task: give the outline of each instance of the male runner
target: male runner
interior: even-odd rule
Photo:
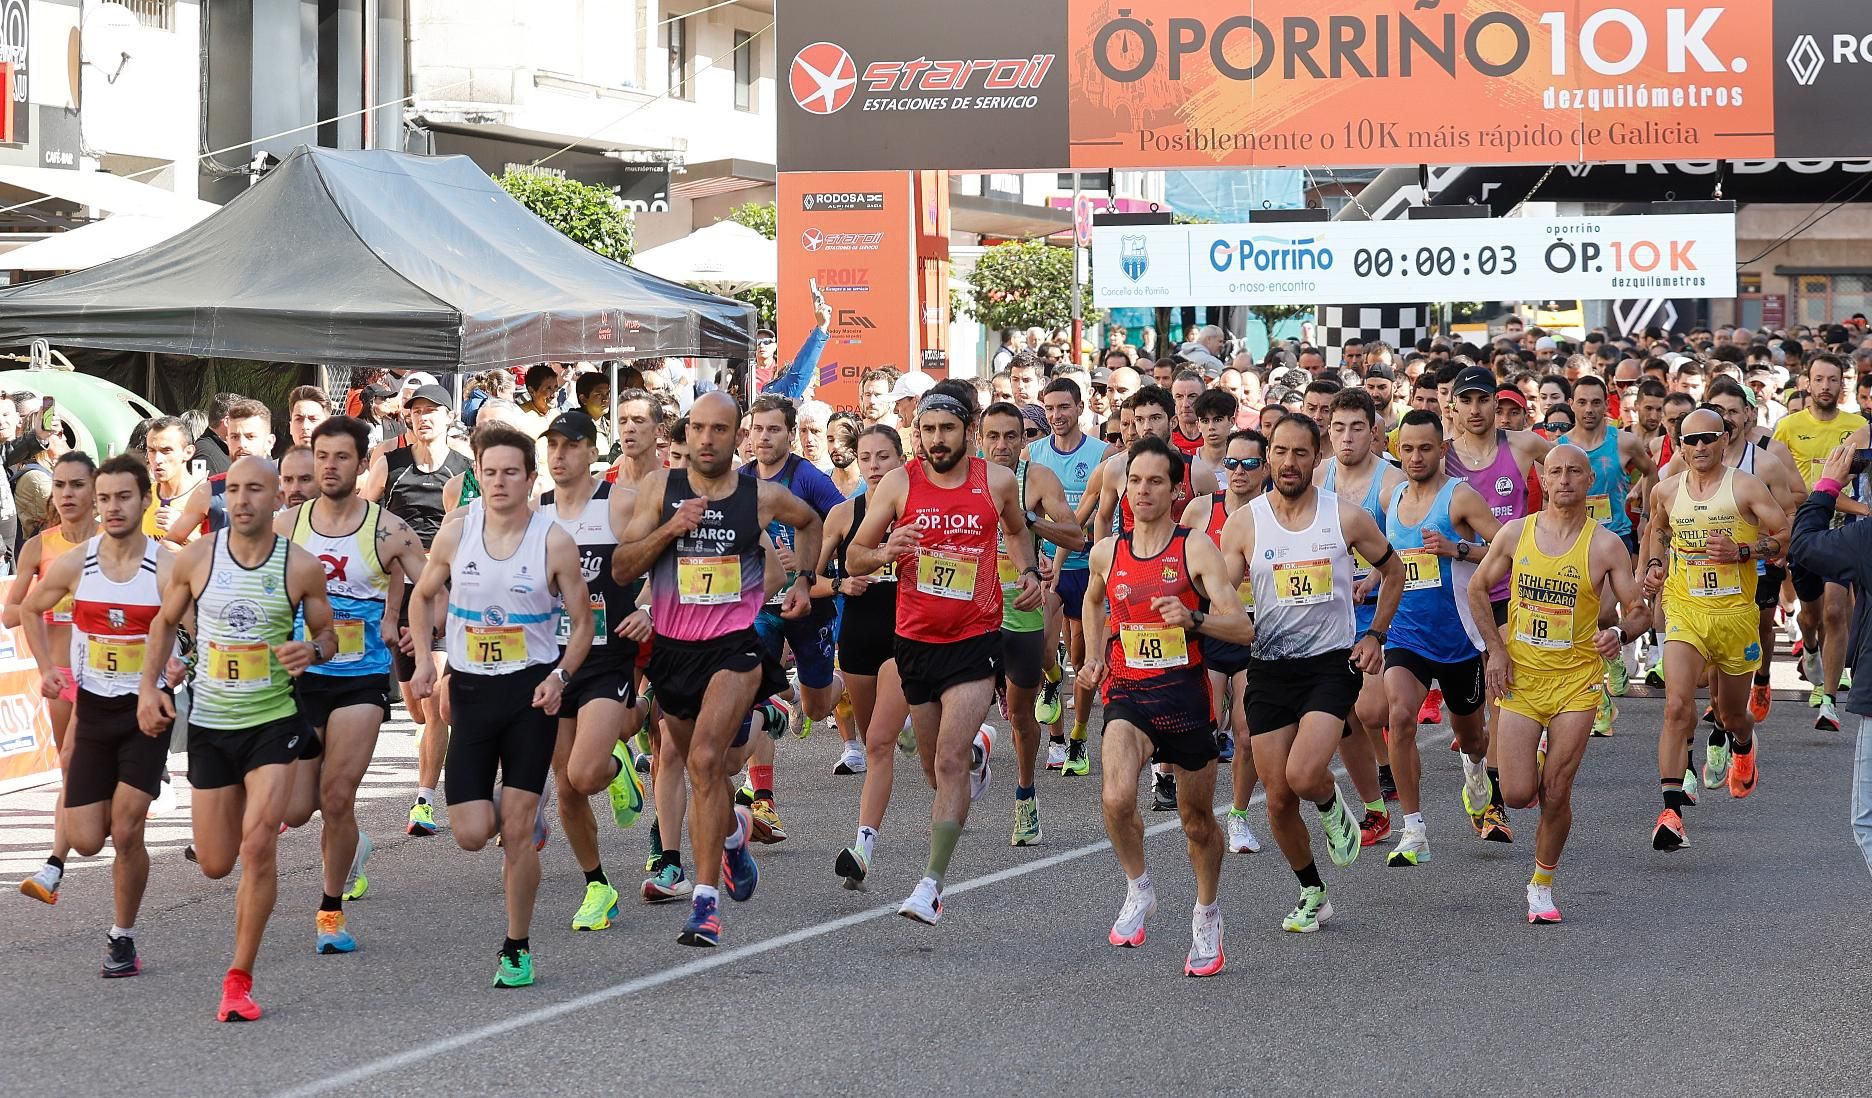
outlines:
[[[222,1022],[259,1020],[262,1011],[252,998],[252,973],[264,931],[277,897],[277,846],[291,791],[292,764],[303,755],[306,727],[293,695],[293,681],[310,666],[334,657],[337,648],[322,567],[310,553],[274,533],[272,525],[278,490],[277,472],[268,460],[245,455],[234,462],[224,478],[228,526],[187,545],[178,555],[148,634],[147,653],[168,653],[184,616],[194,610],[196,649],[189,714],[188,745],[195,858],[207,878],[221,880],[240,862],[233,961],[225,977],[217,1018]],[[176,719],[173,698],[158,685],[166,660],[148,657],[143,664],[137,713],[144,734],[160,737]],[[296,614],[303,613],[308,641],[292,639]]]
[[[1385,509],[1387,538],[1404,561],[1404,593],[1387,642],[1384,687],[1389,701],[1390,757],[1404,819],[1401,837],[1386,859],[1389,866],[1420,865],[1431,858],[1421,803],[1421,758],[1416,742],[1420,707],[1432,682],[1441,687],[1450,723],[1463,752],[1465,809],[1474,817],[1490,803],[1491,787],[1487,770],[1487,733],[1482,709],[1486,694],[1478,632],[1469,617],[1466,589],[1474,567],[1501,526],[1482,496],[1467,483],[1446,473],[1447,447],[1439,415],[1426,411],[1411,411],[1400,422],[1399,450],[1406,481],[1393,491]]]
[[[1493,372],[1481,366],[1462,369],[1451,385],[1450,420],[1455,427],[1447,450],[1446,473],[1463,480],[1479,493],[1499,524],[1529,513],[1530,471],[1544,459],[1554,443],[1531,431],[1507,431],[1497,427],[1497,384]],[[1498,706],[1492,696],[1488,703],[1490,799],[1480,816],[1471,812],[1472,827],[1486,841],[1512,842],[1512,831],[1506,816],[1498,768],[1497,721]],[[1510,590],[1506,579],[1501,579],[1490,593],[1492,617],[1498,627],[1505,626]]]
[[[1226,455],[1227,441],[1233,429],[1239,406],[1235,397],[1222,389],[1208,389],[1197,396],[1193,406],[1197,424],[1202,434],[1202,444],[1196,455],[1213,469],[1220,470]],[[1225,479],[1218,473],[1218,479]]]
[[[1028,461],[1049,468],[1060,483],[1066,500],[1078,516],[1092,477],[1104,451],[1104,444],[1082,432],[1083,395],[1073,381],[1061,378],[1049,383],[1040,395],[1050,430],[1048,438],[1028,445]],[[1073,689],[1073,719],[1070,745],[1061,734],[1061,672],[1055,659],[1036,703],[1036,718],[1052,728],[1047,770],[1062,770],[1062,775],[1083,776],[1090,767],[1085,742],[1094,693],[1092,686],[1075,681]],[[1063,632],[1072,666],[1080,667],[1085,657],[1084,636],[1081,614],[1088,573],[1088,559],[1084,548],[1059,555],[1056,547],[1049,551],[1055,561],[1054,579],[1047,594],[1048,647],[1056,647]]]
[[[1361,507],[1381,531],[1385,526],[1384,503],[1405,480],[1398,468],[1376,456],[1372,445],[1379,423],[1370,395],[1361,387],[1339,389],[1331,398],[1324,425],[1331,454],[1320,464],[1321,488]],[[1373,846],[1391,835],[1391,817],[1385,806],[1384,777],[1391,774],[1384,741],[1384,729],[1389,715],[1382,672],[1364,676],[1350,720],[1351,734],[1338,746],[1341,757],[1364,806],[1359,832],[1362,846]],[[1366,559],[1355,553],[1352,577],[1356,636],[1371,628],[1376,605],[1371,589],[1376,582]]]
[[[241,398],[230,402],[225,421],[225,441],[230,462],[246,455],[270,461],[275,442],[271,412],[266,405],[256,400]],[[225,474],[213,474],[196,486],[188,495],[177,518],[168,528],[168,540],[177,545],[187,544],[191,539],[222,529],[227,525],[225,490]]]
[[[632,683],[639,642],[650,637],[650,618],[636,608],[642,584],[619,585],[611,576],[618,531],[627,526],[635,497],[631,486],[601,481],[591,474],[599,432],[592,418],[581,411],[568,411],[555,418],[546,430],[548,469],[554,488],[540,497],[539,507],[576,545],[593,624],[590,651],[562,692],[553,764],[560,816],[567,840],[586,880],[585,896],[571,923],[574,931],[603,930],[616,915],[618,893],[606,877],[599,854],[597,826],[588,798],[602,788],[608,791],[614,821],[620,829],[632,827],[644,806],[643,789],[623,737],[643,724]],[[570,646],[571,615],[562,611],[555,620],[562,661]]]
[[[1281,924],[1288,932],[1313,933],[1333,912],[1311,852],[1311,839],[1298,811],[1300,797],[1316,804],[1335,865],[1351,865],[1361,849],[1358,820],[1344,802],[1329,769],[1357,696],[1360,673],[1378,674],[1388,627],[1402,595],[1403,567],[1376,524],[1359,506],[1312,486],[1323,438],[1316,422],[1302,415],[1288,415],[1275,425],[1268,450],[1276,491],[1257,498],[1224,524],[1224,554],[1233,586],[1244,574],[1252,584],[1257,619],[1245,706],[1273,833],[1301,885],[1301,900]],[[1370,629],[1355,636],[1352,576],[1354,550],[1366,557],[1381,576],[1379,599]]]
[[[56,558],[41,574],[25,604],[24,628],[29,647],[42,669],[42,691],[48,699],[75,690],[75,718],[64,768],[58,824],[66,842],[85,856],[97,855],[108,839],[113,849],[114,922],[107,935],[107,952],[100,974],[107,979],[134,976],[141,970],[133,933],[149,874],[149,855],[144,843],[145,820],[166,772],[170,731],[147,737],[136,724],[136,701],[150,623],[162,603],[160,592],[169,580],[173,558],[142,532],[141,520],[148,503],[150,477],[142,463],[121,454],[108,460],[87,483],[86,496],[94,495],[102,532]],[[67,660],[75,656],[75,668],[58,666],[56,622],[60,607],[64,606]],[[55,466],[55,493],[65,467]],[[56,877],[50,895],[56,900]]]
[[[1136,519],[1129,533],[1103,539],[1093,548],[1085,612],[1090,653],[1080,673],[1095,684],[1106,681],[1102,754],[1104,818],[1115,853],[1128,881],[1126,898],[1107,938],[1113,946],[1138,947],[1146,940],[1146,922],[1158,903],[1143,854],[1144,829],[1137,808],[1137,778],[1151,760],[1168,763],[1182,772],[1177,804],[1198,889],[1185,975],[1213,976],[1224,968],[1223,923],[1217,897],[1223,849],[1213,810],[1217,749],[1202,639],[1211,637],[1248,647],[1255,639],[1255,623],[1243,613],[1222,558],[1205,533],[1177,523],[1172,506],[1173,489],[1182,479],[1183,456],[1153,435],[1128,449],[1126,494]]]
[[[1169,440],[1172,446],[1186,457],[1193,456],[1203,447],[1204,437],[1195,405],[1196,400],[1207,390],[1202,374],[1196,370],[1184,369],[1176,373],[1170,388],[1175,410],[1172,434]]]
[[[296,507],[315,498],[318,494],[318,475],[312,449],[309,444],[304,446],[295,445],[280,457],[281,509]]]
[[[67,451],[58,458],[51,470],[51,502],[59,520],[25,542],[17,558],[17,574],[8,589],[4,619],[6,627],[24,626],[30,631],[35,621],[47,630],[47,646],[33,651],[42,677],[56,676],[63,685],[57,693],[45,695],[56,748],[63,768],[72,746],[71,727],[78,686],[72,667],[74,610],[70,593],[36,613],[27,608],[32,592],[44,583],[49,570],[71,550],[85,545],[97,532],[93,459],[81,451]],[[19,884],[22,894],[55,905],[71,842],[56,808],[52,850],[42,867]]]
[[[194,453],[194,444],[183,421],[175,417],[163,417],[150,421],[145,436],[145,455],[152,482],[152,496],[142,522],[145,535],[161,538],[175,525],[183,503],[196,484],[190,478],[190,461]]]
[[[1663,480],[1653,492],[1649,512],[1654,516],[1645,547],[1643,586],[1647,598],[1663,597],[1667,627],[1663,646],[1667,696],[1658,752],[1664,808],[1653,827],[1652,848],[1671,852],[1687,845],[1684,809],[1695,802],[1679,763],[1686,758],[1697,720],[1696,697],[1708,664],[1717,673],[1711,694],[1720,728],[1727,733],[1727,751],[1705,771],[1705,783],[1725,777],[1732,797],[1747,797],[1757,782],[1757,762],[1748,697],[1761,654],[1753,556],[1776,557],[1785,552],[1790,526],[1787,513],[1761,479],[1723,464],[1730,424],[1714,407],[1703,407],[1685,416],[1678,437],[1686,469]]]
[[[370,845],[359,829],[355,813],[356,793],[374,755],[381,724],[390,716],[389,690],[390,650],[384,638],[399,634],[399,607],[386,598],[405,576],[420,577],[424,556],[416,536],[403,521],[362,499],[356,490],[369,447],[369,429],[358,419],[337,416],[320,422],[310,433],[319,491],[311,502],[279,514],[273,530],[306,549],[322,566],[337,646],[332,656],[300,678],[297,691],[299,711],[315,731],[306,757],[295,764],[294,794],[288,824],[304,824],[315,806],[321,817],[322,898],[316,921],[315,946],[320,954],[349,953],[357,947],[342,909],[343,899],[360,899],[369,884],[361,870]],[[355,863],[357,884],[345,888]]]
[[[1042,837],[1034,777],[1041,737],[1034,704],[1042,682],[1047,655],[1044,607],[1019,609],[1020,577],[1002,536],[997,535],[997,572],[1002,591],[1000,675],[1004,678],[1006,711],[1014,736],[1018,774],[1016,786],[1012,846],[1036,845]],[[1035,537],[1029,542],[1030,554],[1045,574],[1049,571],[1037,539],[1043,538],[1069,552],[1084,548],[1086,532],[1076,523],[1060,481],[1048,467],[1023,459],[1025,421],[1015,404],[1001,402],[990,405],[980,416],[980,445],[985,459],[1014,473],[1023,518]]]
[[[958,381],[939,382],[919,403],[915,424],[921,456],[881,480],[848,555],[852,570],[863,575],[895,560],[899,575],[897,661],[925,774],[936,793],[932,806],[931,848],[926,873],[898,914],[933,926],[942,915],[941,886],[972,801],[987,785],[992,742],[982,722],[993,695],[1004,593],[996,571],[994,527],[998,524],[1020,585],[1015,609],[1028,610],[1040,606],[1043,574],[1036,565],[1014,475],[1004,468],[969,456],[976,413],[973,387]]]
[[[1257,853],[1261,846],[1248,821],[1247,808],[1258,781],[1244,702],[1251,647],[1211,639],[1204,645],[1203,654],[1212,697],[1220,696],[1228,713],[1229,731],[1217,731],[1222,757],[1232,765],[1232,802],[1227,821],[1226,849],[1232,853]],[[1246,430],[1230,434],[1222,464],[1227,489],[1192,501],[1184,513],[1181,524],[1193,530],[1204,530],[1213,545],[1221,546],[1227,518],[1267,490],[1266,439],[1258,431]],[[1238,584],[1237,594],[1246,613],[1253,613],[1253,585],[1245,581]]]
[[[737,404],[725,394],[713,391],[698,398],[687,417],[687,470],[653,472],[639,485],[634,511],[612,557],[613,579],[624,585],[650,573],[655,631],[648,673],[664,716],[667,738],[685,758],[692,789],[690,825],[697,866],[690,918],[678,939],[681,944],[708,947],[719,945],[718,887],[738,901],[752,897],[758,873],[747,845],[753,829],[751,812],[733,806],[726,766],[733,739],[756,700],[785,689],[785,678],[766,655],[752,627],[765,599],[762,534],[769,522],[779,521],[794,529],[794,551],[799,562],[818,560],[822,529],[817,512],[785,488],[736,472],[733,466],[740,425]],[[781,612],[796,619],[810,612],[810,590],[816,576],[810,569],[798,572]],[[703,853],[722,849],[719,862]]]
[[[1561,917],[1552,899],[1552,880],[1572,823],[1571,790],[1605,686],[1603,660],[1650,626],[1651,609],[1641,596],[1623,541],[1588,515],[1588,496],[1597,490],[1598,471],[1584,449],[1564,443],[1549,451],[1543,465],[1544,506],[1537,514],[1507,522],[1494,540],[1467,589],[1471,617],[1483,634],[1489,694],[1500,701],[1498,747],[1506,802],[1517,809],[1539,804],[1542,811],[1535,838],[1535,871],[1526,889],[1529,923],[1558,923]],[[1505,577],[1511,581],[1506,640],[1493,614],[1490,591]],[[1601,602],[1601,590],[1611,590],[1624,614],[1616,628],[1599,628],[1611,608]]]
[[[413,636],[431,636],[434,602],[447,597],[446,654],[453,728],[446,757],[450,827],[461,849],[476,851],[500,834],[507,924],[492,984],[500,989],[529,986],[535,978],[529,935],[540,875],[535,819],[553,759],[563,692],[591,648],[593,620],[577,546],[547,513],[534,510],[528,499],[536,473],[536,441],[503,424],[477,431],[475,469],[483,494],[460,521],[440,529],[410,600]],[[408,685],[412,698],[431,698],[438,674],[432,661],[419,660]],[[570,625],[563,657],[556,639],[561,605]]]
[[[408,427],[405,443],[374,458],[360,489],[360,495],[403,521],[415,533],[425,551],[431,549],[444,515],[443,488],[451,477],[468,472],[473,462],[448,444],[450,409],[448,392],[430,383],[407,395],[402,415]],[[420,837],[433,836],[438,830],[432,807],[450,737],[440,702],[414,697],[405,689],[405,701],[411,718],[420,728],[417,795],[408,815],[407,834]],[[409,651],[401,644],[392,644],[397,681],[406,685],[412,681],[418,664],[427,664],[437,676],[444,662],[440,637],[415,633],[410,605],[415,579],[406,577],[398,616],[409,638]],[[438,607],[428,620],[439,625]]]

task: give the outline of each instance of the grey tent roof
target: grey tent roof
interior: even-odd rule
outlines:
[[[42,337],[56,346],[143,351],[192,356],[437,370],[474,370],[546,360],[665,356],[752,357],[754,307],[665,281],[590,252],[533,216],[465,156],[426,157],[386,151],[341,151],[301,147],[252,188],[195,227],[142,252],[64,276],[0,291],[0,346],[21,346]]]

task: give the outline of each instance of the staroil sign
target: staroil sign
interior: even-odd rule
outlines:
[[[1561,0],[1086,0],[954,0],[942,5],[852,5],[823,0],[790,0],[779,17],[782,55],[806,57],[825,70],[825,43],[837,41],[840,86],[782,102],[781,159],[822,168],[1301,167],[1407,164],[1603,163],[1640,160],[1810,158],[1852,155],[1852,103],[1865,101],[1872,70],[1855,47],[1872,35],[1872,5],[1854,0],[1728,0],[1722,3]],[[822,113],[848,91],[861,110],[888,114],[889,126],[852,125],[852,109]],[[992,79],[1018,85],[1014,97],[984,95]],[[951,90],[940,108],[883,105],[937,102],[933,80]],[[956,27],[997,26],[994,36],[957,35]]]

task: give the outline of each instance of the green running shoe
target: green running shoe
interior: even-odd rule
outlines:
[[[1044,674],[1039,694],[1035,701],[1034,711],[1036,721],[1043,726],[1052,724],[1060,720],[1063,712],[1061,697],[1063,678],[1063,672],[1059,679],[1046,680]]]
[[[1042,831],[1039,820],[1037,796],[1024,799],[1016,799],[1014,806],[1014,825],[1010,844],[1017,847],[1037,845],[1042,840]]]
[[[346,901],[354,901],[362,899],[368,891],[369,881],[364,872],[364,866],[372,850],[372,843],[368,835],[360,830],[358,844],[348,876],[349,882],[341,897]]]
[[[1702,777],[1703,787],[1707,789],[1721,788],[1726,783],[1730,762],[1730,752],[1726,742],[1719,744],[1711,744],[1706,747],[1706,759]]]
[[[413,836],[423,837],[436,835],[438,829],[431,804],[418,802],[410,808],[406,833]]]
[[[1302,889],[1300,900],[1294,909],[1283,919],[1282,926],[1283,931],[1298,933],[1312,933],[1318,930],[1320,925],[1332,916],[1333,910],[1327,898],[1325,887],[1319,886],[1307,886]]]
[[[1357,860],[1362,845],[1359,821],[1352,816],[1344,797],[1335,790],[1335,811],[1321,814],[1321,820],[1329,845],[1329,855],[1334,864],[1341,867],[1349,866]]]
[[[1613,724],[1618,714],[1618,708],[1612,703],[1610,694],[1602,694],[1599,706],[1590,734],[1596,737],[1607,737],[1612,734]]]
[[[900,730],[897,742],[900,753],[907,755],[914,755],[917,749],[914,725],[907,720],[905,724]]]
[[[1089,771],[1089,756],[1086,740],[1069,740],[1067,758],[1062,767],[1062,776],[1086,776]]]
[[[615,822],[620,829],[630,829],[644,810],[644,790],[629,749],[621,740],[615,745],[612,753],[619,765],[619,771],[609,784],[607,790]]]
[[[1621,659],[1609,659],[1605,661],[1610,695],[1617,697],[1625,697],[1629,689],[1630,680],[1628,671]]]
[[[573,919],[571,926],[574,931],[595,931],[607,929],[618,912],[617,904],[619,895],[613,887],[607,884],[593,881],[588,883],[583,901]]]
[[[535,978],[534,969],[529,949],[522,949],[510,953],[503,950],[498,957],[496,974],[492,985],[497,988],[517,988],[533,985]]]
[[[1808,704],[1810,708],[1819,708],[1826,700],[1826,694],[1824,685],[1816,685],[1810,694]]]

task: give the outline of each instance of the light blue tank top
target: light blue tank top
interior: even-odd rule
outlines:
[[[1387,526],[1382,496],[1382,484],[1386,466],[1380,462],[1375,462],[1375,468],[1360,507],[1370,515],[1381,530]],[[1375,616],[1377,598],[1375,588],[1366,599],[1355,605],[1355,627],[1360,634],[1370,628]],[[1328,461],[1322,489],[1336,493],[1336,476],[1339,465],[1337,458]],[[1354,552],[1353,580],[1355,584],[1364,580],[1369,572],[1360,556]]]
[[[1475,565],[1422,552],[1424,529],[1434,529],[1449,542],[1460,540],[1450,513],[1452,496],[1460,479],[1447,477],[1421,524],[1407,526],[1398,517],[1399,505],[1409,482],[1398,485],[1389,499],[1385,532],[1406,570],[1406,583],[1400,606],[1389,630],[1387,647],[1405,649],[1436,663],[1459,663],[1475,657],[1480,649],[1466,609],[1465,593]]]
[[[1049,434],[1047,438],[1028,447],[1030,461],[1047,468],[1057,475],[1062,485],[1068,507],[1079,507],[1103,444],[1089,435],[1083,436],[1080,446],[1071,452],[1063,453],[1057,450],[1053,437]],[[1084,549],[1067,554],[1062,565],[1064,570],[1081,570],[1089,568],[1088,550]]]

